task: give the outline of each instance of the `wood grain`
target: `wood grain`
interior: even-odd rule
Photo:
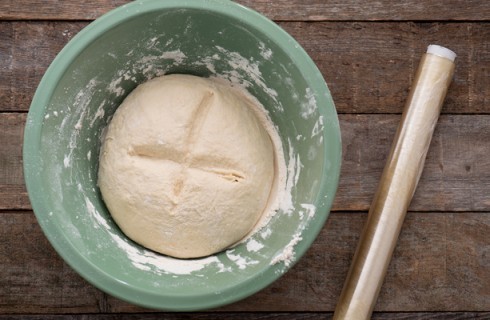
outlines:
[[[458,54],[456,71],[442,113],[475,114],[490,114],[490,87],[487,82],[490,76],[490,24],[480,23],[472,23],[356,22],[283,22],[279,25],[298,40],[315,62],[329,85],[339,113],[401,113],[420,58],[425,51],[428,44],[435,43],[449,47]],[[0,70],[0,111],[27,111],[35,90],[44,72],[56,55],[69,40],[85,26],[88,22],[0,22],[0,59],[6,62]]]
[[[0,212],[0,219],[0,278],[0,313],[55,313],[61,311],[65,313],[76,312],[98,312],[102,308],[105,294],[91,286],[77,275],[73,270],[64,263],[51,246],[42,233],[32,212],[13,213],[9,212]]]
[[[410,208],[413,211],[490,211],[490,199],[488,195],[490,188],[490,141],[488,137],[490,125],[490,115],[473,116],[469,115],[443,115],[439,120],[428,154],[423,174]],[[400,119],[400,115],[352,115],[340,115],[340,120],[343,149],[342,168],[340,182],[333,208],[334,211],[364,211],[368,210],[383,168],[393,138]],[[0,169],[0,209],[31,209],[24,185],[21,162],[23,124],[26,118],[25,113],[0,113],[0,164],[4,164]]]
[[[487,194],[490,189],[490,167],[488,135],[490,131],[490,116],[452,115],[443,115],[439,119],[429,150],[422,175],[409,210],[418,211],[489,211],[490,199]],[[334,210],[368,210],[383,169],[397,127],[401,117],[397,115],[341,115],[341,134],[343,141],[343,153],[341,177],[337,196],[334,205]]]
[[[67,1],[45,0],[4,0],[0,2],[0,19],[5,20],[37,20],[41,19],[48,20],[92,20],[97,18],[108,11],[130,2],[130,0],[88,0],[83,2],[72,0]]]
[[[312,0],[308,1],[302,0],[279,0],[275,1],[261,0],[238,0],[237,2],[260,12],[271,19],[294,21],[300,20],[309,21],[328,20],[332,21],[355,20],[394,20],[398,21],[405,20],[488,20],[490,13],[490,6],[487,1],[471,0],[464,1],[452,0],[425,0],[419,1],[413,0],[400,2],[387,0],[378,1],[334,0]],[[73,0],[60,2],[55,0],[44,1],[40,0],[5,0],[0,3],[0,19],[27,20],[45,19],[50,20],[91,20],[112,9],[129,2],[129,0],[92,0],[81,2]]]
[[[485,311],[490,309],[490,289],[487,285],[490,281],[488,235],[490,231],[490,214],[472,213],[416,213],[410,212],[407,217],[391,264],[376,307],[376,311],[391,312],[402,311],[406,312],[453,311]],[[134,313],[151,311],[130,304],[104,294],[83,280],[58,257],[42,233],[32,212],[0,212],[0,255],[5,258],[0,260],[0,313],[27,314],[72,313]],[[264,290],[240,302],[215,310],[231,312],[246,311],[262,312],[269,311],[293,312],[307,310],[313,312],[332,312],[339,294],[363,224],[366,217],[366,213],[332,213],[321,233],[308,252],[290,272]]]
[[[240,320],[303,320],[332,319],[334,313],[330,312],[278,312],[268,313],[246,312],[197,313],[153,313],[149,312],[147,313],[105,314],[88,314],[66,315],[12,315],[4,316],[0,315],[0,320],[155,320],[159,319],[172,320],[194,319],[201,320],[227,320],[231,319]],[[414,313],[387,313],[375,312],[371,320],[385,320],[389,319],[394,320],[469,320],[490,319],[490,312],[446,312],[428,313],[424,312]]]
[[[31,102],[33,95],[41,78],[44,74],[48,66],[65,44],[87,24],[84,22],[66,23],[44,22],[40,23],[18,22],[0,22],[0,57],[1,61],[6,61],[0,69],[0,100],[1,101],[0,111],[10,110],[13,111],[27,111]]]
[[[437,44],[448,47],[458,54],[454,79],[449,89],[442,112],[447,113],[490,113],[490,88],[487,83],[490,76],[490,44],[486,39],[490,39],[490,24],[428,23],[307,23],[298,22],[279,24],[288,32],[295,37],[317,64],[328,84],[339,113],[401,113],[420,59],[428,44]]]
[[[26,118],[26,114],[6,113],[0,113],[0,209],[29,209],[30,205],[24,183],[22,164],[22,151],[23,131]]]
[[[35,90],[47,67],[66,43],[92,20],[131,0],[0,0],[0,320],[78,319],[89,320],[142,319],[330,319],[352,258],[375,189],[421,55],[428,44],[434,43],[449,47],[458,54],[455,77],[448,94],[429,152],[424,171],[401,234],[372,319],[434,320],[490,319],[490,196],[490,98],[490,1],[472,0],[409,0],[403,1],[375,0],[236,0],[274,20],[302,45],[317,65],[329,85],[339,113],[342,133],[343,153],[341,180],[331,216],[313,246],[291,271],[266,289],[242,301],[219,309],[196,313],[167,313],[141,308],[107,295],[89,284],[64,263],[45,238],[31,210],[22,175],[22,145],[24,122]]]

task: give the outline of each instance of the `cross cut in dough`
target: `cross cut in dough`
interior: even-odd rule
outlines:
[[[206,256],[220,251],[238,242],[249,233],[260,218],[267,205],[275,177],[274,160],[274,147],[267,132],[255,113],[252,100],[238,90],[218,81],[187,75],[171,75],[153,79],[137,87],[119,107],[109,125],[102,145],[99,166],[99,185],[105,202],[115,221],[126,235],[143,246],[161,253],[180,258],[192,258]]]

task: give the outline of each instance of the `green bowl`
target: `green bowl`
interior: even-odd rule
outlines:
[[[341,161],[341,149],[339,123],[330,92],[314,63],[293,38],[268,19],[249,9],[229,1],[169,0],[165,1],[136,1],[112,11],[93,22],[78,34],[59,54],[46,72],[34,96],[26,123],[24,143],[24,173],[30,200],[40,225],[53,246],[72,268],[94,285],[112,295],[141,306],[169,310],[197,310],[220,306],[246,297],[264,288],[282,275],[302,256],[318,234],[327,218],[337,188]],[[217,76],[242,85],[265,106],[281,137],[288,169],[287,190],[281,209],[266,226],[244,243],[205,259],[177,260],[154,253],[134,243],[124,235],[113,221],[102,200],[97,184],[98,157],[101,133],[122,100],[139,84],[153,77],[172,73],[183,73],[207,77]]]

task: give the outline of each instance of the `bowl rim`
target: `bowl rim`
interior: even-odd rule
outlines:
[[[204,10],[236,19],[253,26],[275,42],[299,67],[308,79],[314,92],[325,92],[321,98],[326,106],[319,104],[318,111],[328,122],[324,130],[324,138],[332,142],[329,148],[325,148],[323,168],[329,167],[330,176],[321,175],[320,190],[315,204],[320,214],[315,215],[315,223],[310,222],[307,235],[303,235],[303,239],[295,247],[296,258],[292,264],[286,268],[288,270],[302,257],[321,231],[329,214],[339,182],[341,159],[341,142],[339,121],[330,92],[317,66],[296,40],[271,20],[249,8],[227,0],[169,0],[165,1],[151,0],[140,0],[119,7],[103,15],[81,30],[59,53],[47,69],[34,95],[28,114],[24,131],[23,162],[24,177],[32,208],[44,233],[59,255],[79,274],[94,286],[116,297],[131,303],[150,308],[173,311],[192,311],[213,308],[236,302],[261,290],[282,276],[283,272],[279,272],[272,266],[235,286],[227,287],[219,293],[177,296],[162,292],[158,294],[133,287],[116,279],[76,251],[57,225],[48,216],[50,206],[42,195],[42,180],[39,174],[41,137],[41,133],[44,114],[54,91],[69,65],[77,58],[80,52],[107,31],[128,20],[140,15],[159,10],[176,8]],[[334,161],[326,163],[333,153]],[[325,200],[323,195],[333,195]]]

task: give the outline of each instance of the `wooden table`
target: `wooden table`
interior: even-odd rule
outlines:
[[[377,319],[490,319],[490,2],[483,0],[408,0],[404,1],[318,0],[305,1],[297,0],[239,0],[274,20],[300,42],[318,65],[330,87],[339,113],[343,143],[343,164],[340,184],[331,216],[314,244],[305,256],[290,272],[266,289],[240,302],[206,313],[192,314],[165,314],[166,318],[231,319],[314,319],[331,317],[349,266],[393,137],[419,59],[428,44],[435,43],[451,48],[458,54],[456,71],[431,145],[423,174],[408,214],[373,316]],[[91,21],[127,0],[0,0],[0,319],[97,319],[157,319],[164,315],[113,298],[90,285],[62,261],[45,238],[32,212],[23,181],[21,153],[24,123],[35,88],[47,67],[66,42]]]

